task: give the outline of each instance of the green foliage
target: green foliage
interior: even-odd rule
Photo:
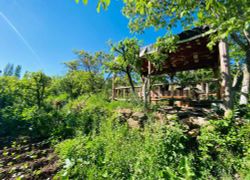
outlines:
[[[6,65],[3,71],[3,76],[12,76],[14,73],[14,65],[9,63],[9,64]]]
[[[70,71],[74,71],[79,70],[91,73],[94,75],[103,73],[103,64],[106,62],[108,62],[113,59],[112,55],[105,53],[102,51],[96,52],[93,54],[91,54],[83,50],[76,50],[74,52],[77,57],[77,59],[67,62],[64,63],[69,70]]]
[[[198,137],[199,146],[199,150],[200,156],[198,161],[200,165],[199,170],[201,171],[202,175],[207,177],[211,174],[216,177],[231,176],[237,172],[247,172],[249,169],[249,142],[250,138],[249,133],[250,132],[249,123],[240,119],[229,118],[227,119],[219,120],[211,122],[211,125],[204,127],[201,131],[201,136]]]
[[[84,97],[91,96],[91,93],[100,89],[101,89],[103,80],[101,76],[97,75],[94,78],[89,72],[77,71],[73,71],[68,73],[65,77],[51,78],[41,72],[31,73],[26,73],[23,78],[19,80],[15,77],[7,76],[0,77],[0,84],[2,88],[0,95],[0,127],[1,129],[0,136],[10,136],[15,137],[23,135],[31,136],[35,139],[44,138],[64,139],[73,135],[82,127],[81,131],[91,131],[84,128],[90,125],[87,120],[88,119],[87,114],[94,115],[98,114],[97,110],[82,112],[81,106],[78,114],[74,114],[74,110],[67,108],[67,104],[74,102],[74,99],[84,94],[89,94]],[[97,83],[93,89],[92,87],[93,83]],[[74,128],[79,124],[80,124],[79,128]]]
[[[73,99],[84,94],[85,93],[98,92],[96,91],[100,90],[103,84],[103,79],[101,76],[97,75],[93,76],[91,73],[82,71],[71,71],[73,72],[69,72],[63,79],[62,77],[60,84],[62,92],[63,91],[69,95],[69,97]]]
[[[3,73],[3,76],[14,76],[18,78],[20,78],[21,74],[21,69],[22,69],[20,65],[18,65],[15,67],[14,68],[14,64],[12,64],[8,63],[4,68]],[[3,71],[0,71],[1,74],[2,72]]]
[[[115,59],[111,61],[105,63],[106,66],[109,72],[110,71],[114,73],[114,74],[124,76],[125,73],[126,77],[127,75],[128,81],[134,93],[134,86],[135,82],[134,82],[138,74],[141,75],[141,68],[143,61],[142,62],[139,58],[140,46],[139,47],[140,42],[135,38],[134,38],[129,39],[127,38],[122,41],[120,41],[116,44],[110,43],[111,49],[111,51],[115,57]]]
[[[106,113],[105,118],[98,122],[98,129],[94,128],[92,133],[62,142],[57,147],[57,152],[64,163],[64,167],[58,175],[64,178],[97,179],[103,179],[107,178],[116,179],[200,179],[230,177],[237,175],[243,178],[247,176],[249,169],[249,122],[239,121],[233,118],[220,120],[211,120],[209,125],[202,128],[200,134],[196,140],[187,136],[181,126],[176,120],[172,120],[173,125],[160,125],[156,123],[148,123],[143,130],[130,129],[125,125],[120,124],[112,113]],[[99,108],[108,112],[109,107],[106,109],[100,102]],[[95,97],[91,102],[95,101]]]
[[[77,98],[77,97],[82,95],[85,93],[95,93],[100,92],[100,90],[104,87],[105,83],[104,78],[104,63],[105,63],[109,62],[112,58],[112,56],[101,51],[93,54],[91,54],[83,50],[78,50],[80,51],[75,51],[76,56],[77,54],[77,58],[78,59],[67,62],[64,63],[68,69],[69,71],[65,77],[60,80],[62,81],[58,83],[61,84],[61,88],[69,95],[71,99]]]
[[[11,106],[16,103],[14,102],[21,103],[21,101],[19,97],[17,96],[21,95],[20,83],[16,77],[0,77],[0,85],[2,88],[0,90],[0,108],[3,108],[9,106]]]
[[[14,76],[20,78],[21,74],[22,67],[19,65],[17,66],[16,66],[14,74]]]
[[[153,178],[157,177],[162,178],[167,177],[167,167],[181,167],[174,174],[181,176],[191,176],[191,171],[186,159],[183,160],[184,149],[183,142],[185,141],[185,137],[181,131],[173,127],[154,127],[154,129],[149,127],[143,132],[135,130],[130,130],[124,125],[118,125],[112,118],[106,121],[102,121],[100,128],[100,132],[96,135],[81,137],[58,144],[57,150],[61,158],[65,160],[65,165],[63,170],[61,171],[61,175],[70,178],[74,177],[92,179],[90,178],[99,179],[105,178],[118,179],[138,179]],[[179,175],[184,172],[186,172],[182,175]]]
[[[140,72],[141,62],[139,59],[140,45],[139,47],[140,42],[135,38],[128,39],[128,38],[121,41],[120,41],[116,44],[110,43],[111,48],[111,52],[113,52],[116,57],[116,59],[108,64],[111,70],[120,72],[119,71],[127,72],[127,68],[131,69],[130,71],[135,70],[133,71]]]
[[[111,102],[104,92],[95,93],[90,87],[90,73],[82,70],[72,70],[63,77],[55,77],[51,78],[40,72],[27,74],[21,79],[11,76],[0,77],[1,92],[0,97],[1,104],[0,113],[0,136],[5,137],[9,136],[16,137],[22,135],[30,136],[35,139],[51,138],[56,142],[69,138],[73,138],[62,142],[57,147],[57,151],[61,159],[65,164],[58,177],[74,179],[103,179],[107,178],[116,179],[202,179],[240,176],[244,178],[249,176],[249,133],[249,106],[240,106],[225,119],[219,120],[210,120],[210,124],[202,128],[197,139],[187,136],[177,118],[169,119],[170,123],[160,125],[152,119],[145,125],[144,129],[137,130],[128,128],[126,124],[120,124],[114,109],[123,108],[128,108],[142,111],[141,103]],[[190,74],[191,79],[197,76],[206,78],[210,75],[200,71],[194,75]],[[101,77],[99,84],[103,82]],[[183,78],[188,78],[185,74]]]
[[[186,85],[192,83],[196,83],[203,82],[207,81],[208,82],[212,80],[214,75],[212,71],[213,70],[205,69],[199,69],[201,70],[181,72],[176,73],[175,77],[175,81],[176,81],[181,84]]]
[[[179,37],[171,34],[166,34],[166,35],[162,37],[158,37],[156,42],[153,46],[153,47],[155,50],[155,52],[150,54],[147,54],[145,55],[146,57],[154,66],[156,68],[159,70],[166,64],[166,59],[168,59],[168,54],[176,51],[178,46],[177,43],[179,39]]]
[[[125,4],[123,11],[124,15],[130,19],[130,28],[134,31],[143,31],[144,29],[152,26],[158,29],[158,28],[167,27],[170,31],[180,22],[184,29],[195,25],[197,26],[201,26],[205,24],[210,26],[213,30],[217,30],[218,34],[213,35],[215,39],[222,39],[226,37],[230,34],[234,32],[246,30],[249,28],[249,2],[245,0],[236,1],[206,1],[198,3],[191,1],[180,1],[176,2],[164,1],[158,1],[156,0],[148,1],[124,0]]]
[[[98,0],[97,5],[97,9],[96,9],[99,14],[100,11],[102,7],[105,11],[106,10],[110,4],[111,0]],[[88,2],[88,0],[82,0],[83,4],[85,4],[85,6]],[[76,3],[79,3],[81,1],[79,0],[75,0]]]
[[[25,93],[25,100],[27,104],[36,104],[39,108],[43,106],[44,106],[44,100],[48,95],[48,87],[50,84],[51,79],[42,72],[35,72],[33,73],[27,73],[25,74],[23,79],[22,80],[22,85],[24,89],[23,93]]]

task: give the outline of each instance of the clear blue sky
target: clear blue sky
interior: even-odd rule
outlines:
[[[72,51],[76,49],[83,49],[90,52],[93,52],[101,50],[108,51],[109,49],[107,42],[109,40],[116,42],[127,37],[133,37],[128,28],[128,20],[122,15],[121,10],[123,5],[121,0],[112,0],[108,11],[96,12],[96,4],[97,0],[91,0],[87,6],[76,4],[74,0],[0,0],[0,70],[8,63],[12,63],[16,65],[22,65],[23,70],[32,71],[42,70],[49,75],[63,75],[66,71],[63,62],[74,59],[75,57]],[[149,29],[144,34],[136,36],[141,40],[143,40],[144,44],[149,44],[154,42],[158,36],[164,34],[164,29],[157,32],[153,29]]]

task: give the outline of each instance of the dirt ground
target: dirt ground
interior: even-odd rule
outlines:
[[[31,180],[38,179],[52,179],[58,171],[60,167],[58,160],[58,158],[54,152],[53,148],[51,148],[50,143],[47,141],[38,142],[32,143],[26,140],[18,141],[14,141],[9,144],[5,146],[1,145],[0,148],[0,180],[9,179],[33,179]]]

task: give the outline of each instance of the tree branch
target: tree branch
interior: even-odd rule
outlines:
[[[244,30],[244,34],[248,42],[248,46],[250,46],[250,30]]]
[[[246,44],[242,41],[240,40],[239,36],[235,33],[234,32],[231,36],[234,41],[244,50],[247,50],[248,49]]]
[[[114,47],[113,47],[115,51],[121,54],[123,54],[122,51],[121,52],[118,48]]]

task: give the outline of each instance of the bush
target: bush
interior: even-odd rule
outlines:
[[[14,138],[18,136],[19,135],[25,135],[27,131],[29,124],[26,122],[22,121],[21,115],[22,111],[22,109],[18,106],[8,106],[0,110],[0,137],[11,136]]]
[[[216,179],[232,177],[247,177],[249,170],[249,123],[245,121],[237,121],[232,117],[228,119],[216,120],[211,120],[209,125],[202,128],[200,134],[197,139],[189,137],[185,134],[181,126],[177,121],[173,121],[172,125],[159,125],[156,123],[150,123],[145,126],[144,130],[129,129],[126,125],[122,125],[116,122],[116,118],[109,113],[99,123],[99,130],[94,129],[93,133],[62,142],[56,148],[61,159],[65,165],[59,175],[67,178],[78,179],[181,179],[205,179],[214,178]]]
[[[156,177],[162,178],[173,177],[177,175],[181,177],[192,177],[193,175],[192,170],[189,165],[189,159],[184,146],[186,138],[181,129],[168,126],[156,126],[152,127],[148,126],[144,131],[134,130],[129,130],[127,126],[118,124],[111,119],[104,121],[102,121],[99,134],[80,137],[60,143],[57,147],[57,151],[59,155],[65,162],[64,168],[59,174],[68,178],[93,179],[111,178],[112,179],[153,179]],[[177,169],[177,172],[172,172],[171,169]]]
[[[250,125],[248,122],[239,119],[237,120],[231,117],[231,118],[219,120],[211,121],[211,125],[204,127],[201,131],[201,135],[198,137],[199,147],[198,151],[199,155],[197,170],[200,172],[202,177],[208,177],[212,175],[217,178],[225,176],[233,177],[235,175],[240,172],[249,170],[249,164],[247,166],[247,160],[249,162],[249,152],[250,146],[249,142],[250,138]]]

